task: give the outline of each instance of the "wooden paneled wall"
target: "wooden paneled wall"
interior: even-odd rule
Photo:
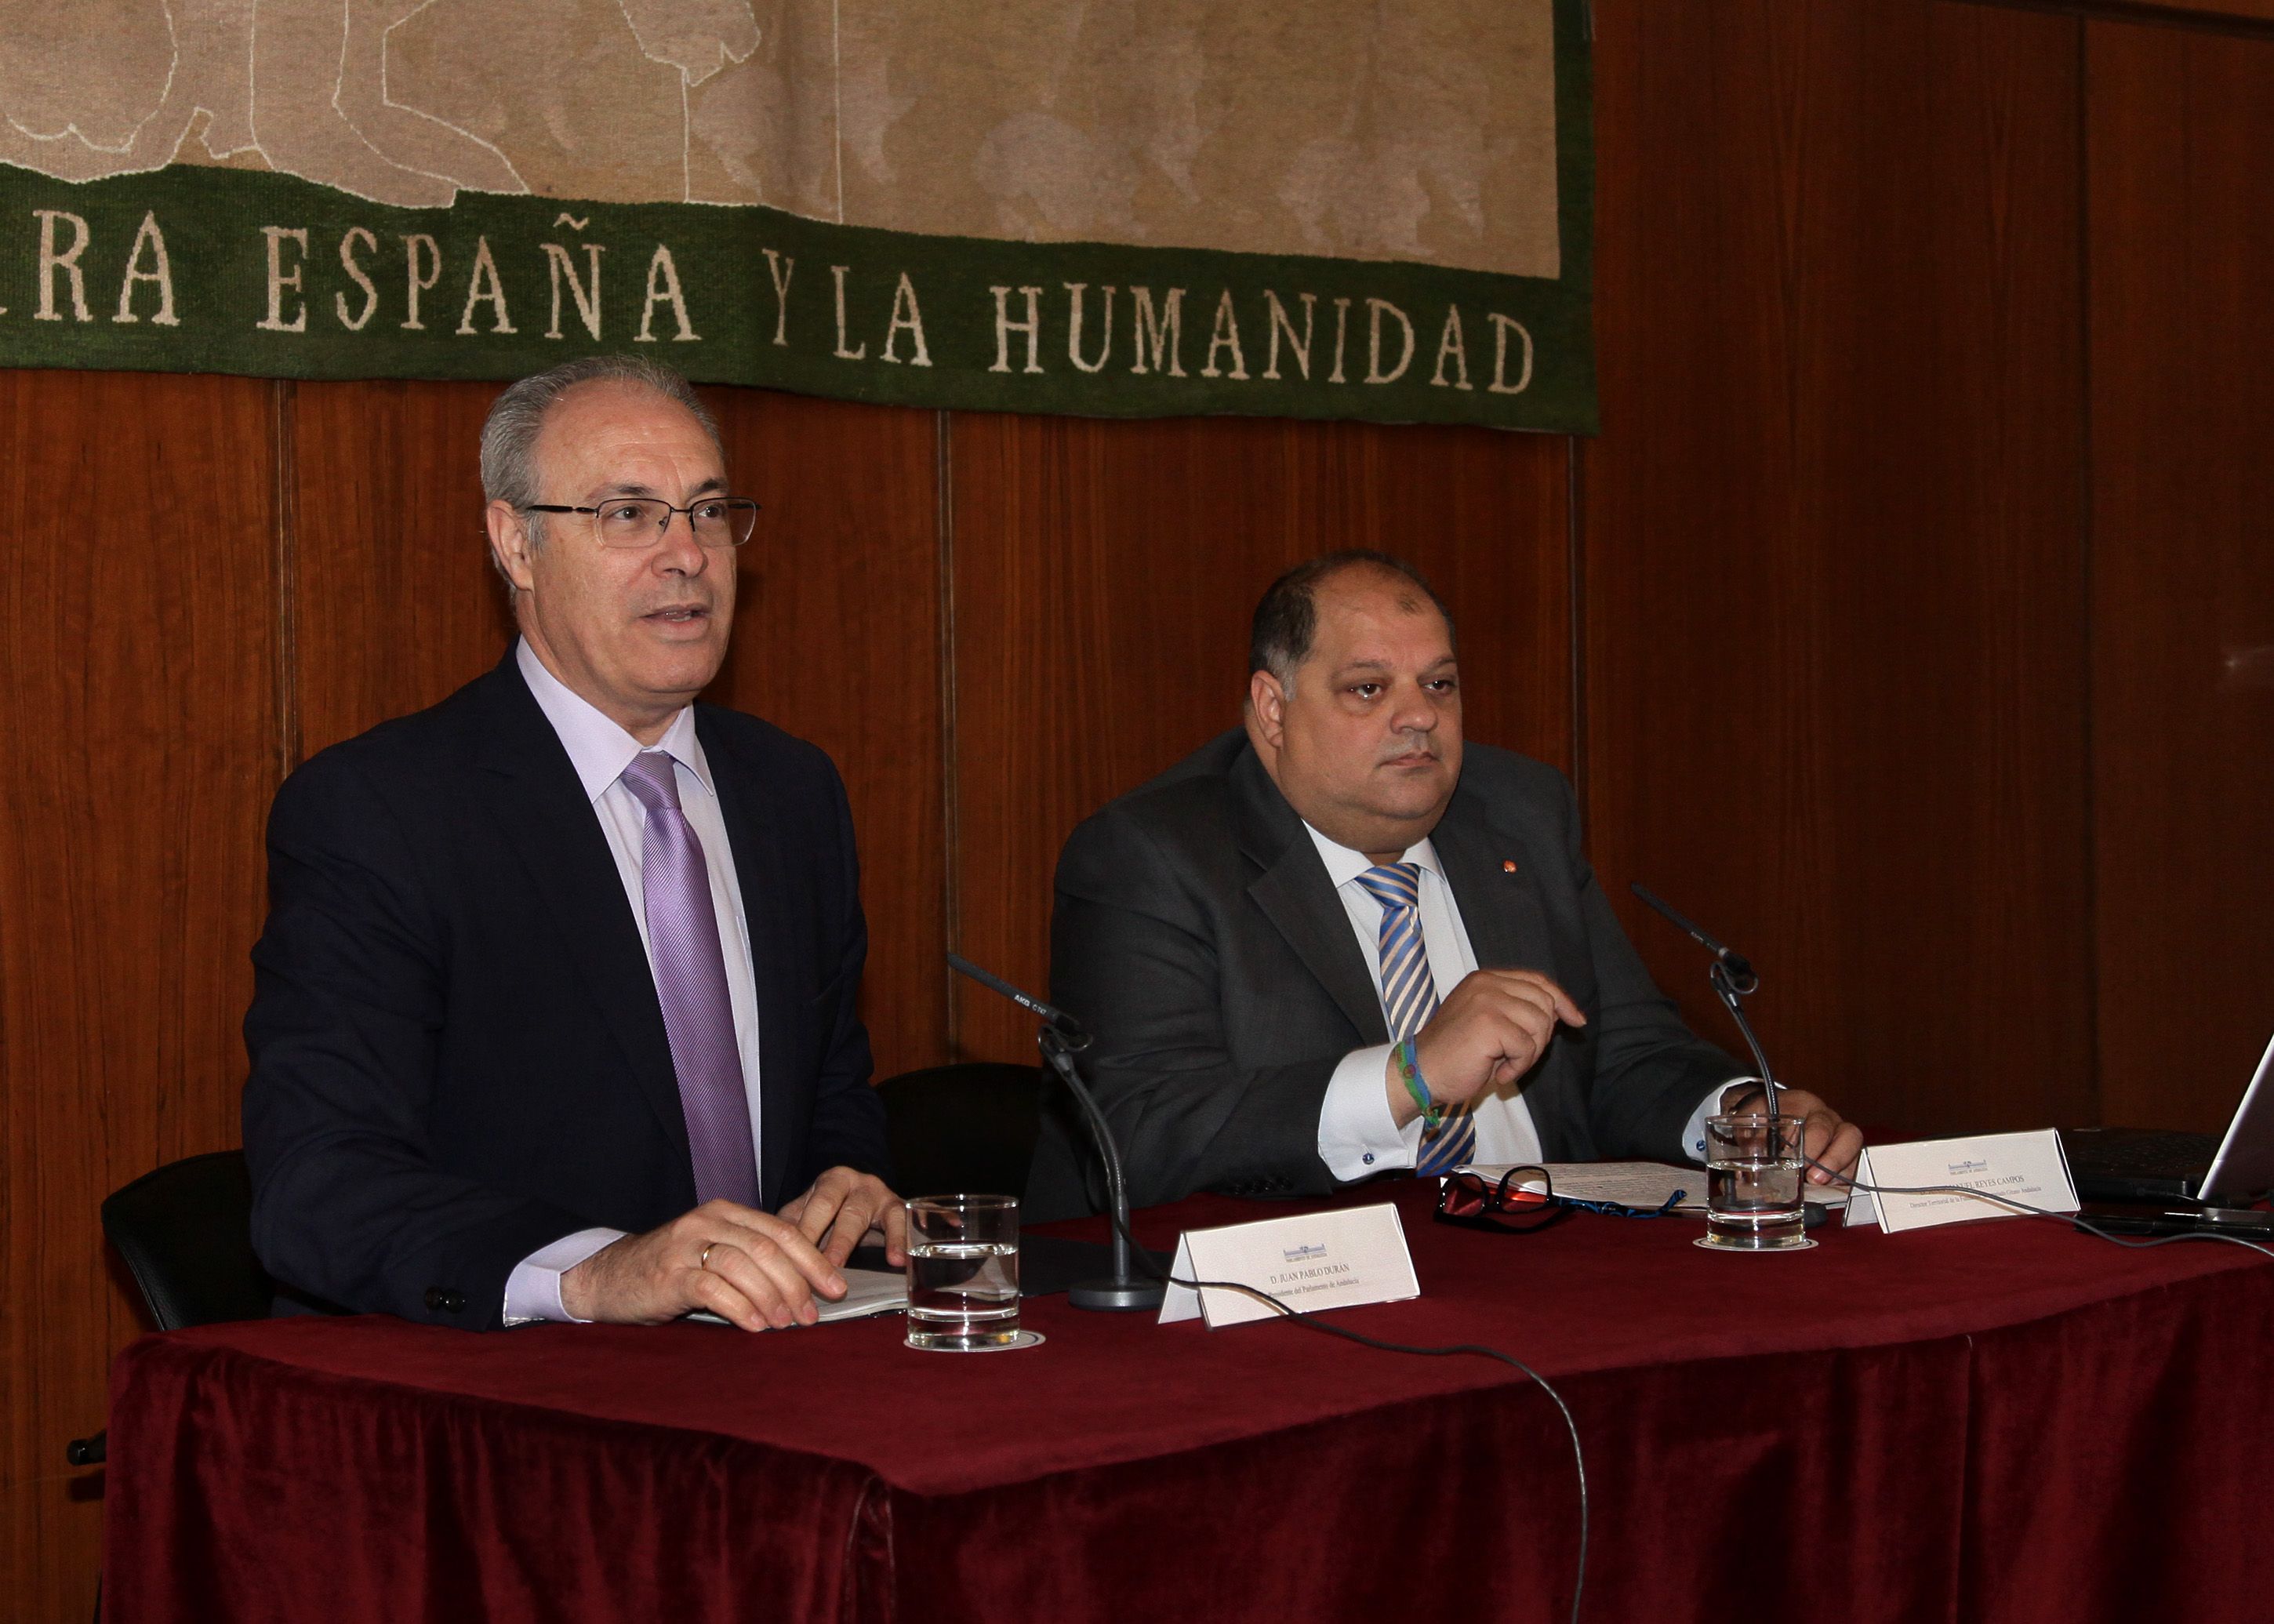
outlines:
[[[767,504],[721,697],[817,739],[843,767],[859,820],[874,946],[867,1008],[884,1069],[1028,1052],[1022,1023],[945,973],[949,945],[1033,985],[1043,980],[1050,862],[1074,821],[1236,720],[1248,606],[1284,564],[1338,545],[1386,545],[1421,561],[1459,609],[1472,735],[1534,752],[1575,774],[1603,879],[1659,975],[1718,1038],[1695,952],[1624,896],[1642,878],[1745,948],[1765,970],[1757,1020],[1784,1067],[1869,1120],[1921,1130],[2106,1118],[2210,1126],[2225,1113],[2274,1015],[2264,852],[2274,841],[2274,479],[2259,443],[2274,417],[2274,33],[2231,0],[2227,24],[1939,0],[1597,0],[1598,329],[1606,427],[1594,440],[1241,420],[1126,423],[915,413],[737,391],[714,391],[738,481]],[[10,451],[0,540],[0,1462],[1,1592],[11,1617],[84,1620],[96,1574],[100,1477],[64,1468],[64,1440],[102,1423],[104,1363],[138,1324],[96,1233],[100,1196],[166,1159],[235,1142],[248,947],[261,915],[260,820],[278,778],[312,749],[442,695],[501,655],[507,627],[481,546],[474,440],[489,388],[51,373],[0,375],[0,442]]]
[[[2098,1041],[2103,1112],[2112,1122],[2217,1124],[2274,1027],[2274,30],[2263,38],[2092,24],[2086,39],[2091,444],[2090,700]]]
[[[1634,116],[1601,123],[1599,304],[1608,431],[1583,449],[1590,812],[1604,879],[1641,878],[1756,959],[1765,981],[1754,1011],[1773,1060],[1874,1119],[2004,1128],[2091,1117],[2094,1108],[2086,730],[2083,329],[2080,269],[2077,21],[2071,18],[1968,5],[1602,7],[1598,95]],[[1698,1021],[1721,1033],[1693,945],[1619,897],[1645,957]]]

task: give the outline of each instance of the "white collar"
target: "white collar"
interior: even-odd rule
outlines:
[[[637,756],[649,748],[553,674],[534,652],[524,638],[516,644],[516,662],[533,695],[566,749],[589,800],[596,802]],[[708,793],[716,793],[689,705],[676,713],[656,747],[689,771]]]
[[[1305,821],[1303,826],[1314,843],[1335,886],[1340,888],[1375,866],[1374,860],[1364,853],[1335,843]],[[1399,861],[1412,862],[1443,879],[1442,870],[1430,838],[1426,838],[1405,850]]]

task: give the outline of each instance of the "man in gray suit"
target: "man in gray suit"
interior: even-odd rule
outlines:
[[[1155,1205],[1203,1190],[1247,1194],[1321,1194],[1389,1170],[1442,1171],[1461,1162],[1700,1158],[1706,1116],[1758,1104],[1762,1090],[1732,1059],[1687,1032],[1631,949],[1583,857],[1569,782],[1547,765],[1491,747],[1464,748],[1452,626],[1441,601],[1411,567],[1379,553],[1348,553],[1300,565],[1270,586],[1255,613],[1245,731],[1228,733],[1086,821],[1068,839],[1057,869],[1051,998],[1093,1030],[1086,1069],[1123,1148],[1133,1202]],[[1070,1114],[1047,1116],[1027,1203],[1035,1219],[1098,1208],[1103,1180]],[[1785,1089],[1783,1110],[1804,1117],[1809,1153],[1836,1170],[1856,1162],[1861,1135],[1811,1093]]]

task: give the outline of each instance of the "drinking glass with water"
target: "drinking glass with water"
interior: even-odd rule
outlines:
[[[1757,1113],[1714,1116],[1706,1119],[1707,1234],[1698,1244],[1713,1249],[1758,1252],[1804,1249],[1816,1244],[1805,1235],[1803,1122],[1800,1116]]]
[[[1014,1345],[1020,1335],[1019,1201],[1014,1196],[959,1194],[908,1199],[907,1345],[930,1350],[975,1351]]]

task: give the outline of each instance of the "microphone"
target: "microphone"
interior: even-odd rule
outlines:
[[[951,968],[1037,1015],[1044,1022],[1037,1036],[1038,1048],[1079,1103],[1090,1134],[1104,1162],[1111,1214],[1113,1271],[1111,1278],[1078,1282],[1069,1289],[1069,1300],[1075,1308],[1114,1312],[1144,1311],[1160,1306],[1166,1289],[1162,1281],[1140,1279],[1132,1274],[1128,1202],[1122,1162],[1116,1142],[1100,1108],[1081,1078],[1073,1056],[1089,1047],[1091,1037],[1074,1018],[1024,992],[952,951],[945,956]]]
[[[1758,982],[1749,960],[1733,951],[1638,883],[1630,885],[1633,894],[1707,949],[1729,971],[1733,979],[1744,984],[1738,988],[1741,996],[1757,990]]]
[[[1732,951],[1638,882],[1630,888],[1639,899],[1708,950],[1714,960],[1708,972],[1708,981],[1725,1004],[1755,1057],[1766,1098],[1766,1115],[1773,1119],[1780,1116],[1779,1087],[1765,1053],[1743,1012],[1741,1000],[1758,989],[1759,981],[1749,960]]]
[[[1089,1034],[1072,1016],[1026,993],[952,951],[946,954],[947,962],[953,969],[1034,1013],[1050,1026],[1055,1027],[1070,1041],[1070,1047],[1078,1052],[1088,1047]]]

